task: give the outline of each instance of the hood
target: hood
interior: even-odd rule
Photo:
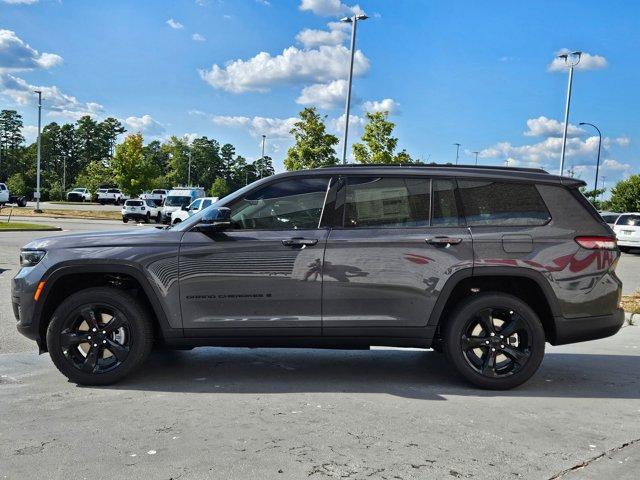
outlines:
[[[175,231],[155,228],[145,228],[133,230],[102,232],[95,232],[72,234],[41,238],[33,241],[24,246],[23,248],[32,249],[52,250],[57,249],[80,248],[110,247],[121,246],[151,246],[165,244],[172,244],[179,243],[183,233]]]

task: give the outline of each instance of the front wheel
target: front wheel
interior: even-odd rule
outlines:
[[[148,223],[146,224],[150,223],[150,213],[147,213],[145,219],[145,223]]]
[[[127,217],[123,217],[122,219],[123,223],[128,223],[129,219]]]
[[[155,218],[155,223],[157,224],[161,223],[162,220],[161,215],[159,212]]]
[[[448,359],[465,379],[482,388],[500,390],[513,388],[527,381],[538,369],[543,359],[545,346],[545,334],[538,316],[532,308],[520,299],[511,295],[500,293],[483,293],[462,302],[450,315],[444,329],[444,349]]]
[[[150,352],[153,341],[152,325],[146,311],[134,297],[122,291],[111,288],[98,287],[83,290],[72,295],[62,302],[55,312],[47,329],[46,341],[52,360],[60,372],[73,382],[84,385],[105,385],[117,382],[142,364]]]

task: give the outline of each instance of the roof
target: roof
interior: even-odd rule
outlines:
[[[564,185],[577,187],[587,185],[584,181],[578,179],[550,174],[543,169],[493,166],[457,165],[431,164],[424,165],[418,164],[400,164],[386,165],[349,164],[345,165],[324,167],[316,169],[282,173],[277,176],[303,175],[311,173],[337,175],[343,174],[374,175],[409,175],[437,177],[455,177],[475,180],[482,179],[496,179],[510,181],[521,181]]]

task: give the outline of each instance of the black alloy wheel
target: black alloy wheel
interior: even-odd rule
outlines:
[[[513,388],[528,380],[538,369],[544,356],[545,334],[541,323],[535,311],[527,304],[517,297],[504,293],[493,292],[477,294],[463,301],[449,316],[444,327],[444,337],[443,346],[446,355],[458,372],[466,379],[479,387],[496,390]]]

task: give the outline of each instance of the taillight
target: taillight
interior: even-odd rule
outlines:
[[[592,250],[597,249],[612,250],[616,249],[617,245],[616,238],[614,237],[600,236],[581,236],[574,239],[583,248]]]

